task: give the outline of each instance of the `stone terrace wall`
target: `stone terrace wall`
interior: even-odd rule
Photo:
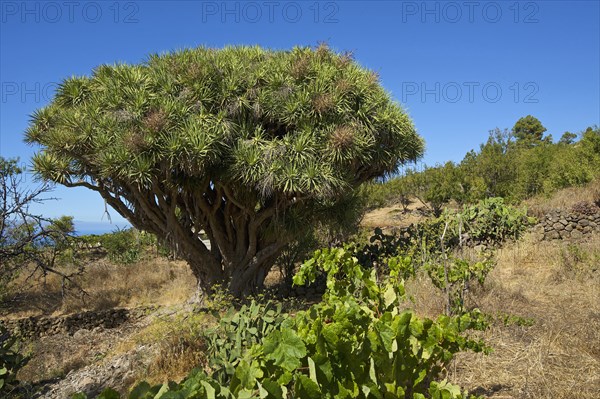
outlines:
[[[37,338],[62,333],[66,333],[72,335],[77,331],[83,329],[91,330],[97,327],[110,328],[114,328],[119,326],[127,321],[140,319],[146,315],[153,308],[141,308],[131,309],[120,308],[100,311],[90,311],[58,317],[47,317],[37,316],[12,320],[0,320],[0,323],[4,325],[8,330],[24,338]]]
[[[535,232],[539,234],[539,238],[544,240],[565,239],[580,239],[587,235],[591,234],[595,232],[600,233],[600,208],[595,207],[596,211],[583,213],[574,211],[556,210],[545,215],[535,227]]]

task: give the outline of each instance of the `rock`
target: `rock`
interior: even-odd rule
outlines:
[[[89,330],[85,329],[80,329],[76,331],[75,331],[73,335],[73,338],[76,339],[82,339],[88,335],[89,334]]]
[[[131,365],[131,364],[130,360],[126,357],[119,357],[111,366],[112,369],[121,370],[121,369],[125,370],[129,370]]]
[[[92,385],[95,383],[94,379],[89,376],[85,375],[79,380],[78,380],[76,385],[82,387],[87,387]]]
[[[551,232],[547,232],[544,236],[545,241],[546,240],[559,239],[560,237],[559,233],[556,231],[549,231]]]
[[[563,217],[563,219],[560,219],[559,222],[561,224],[564,226],[567,226],[568,224],[567,219],[566,221]]]
[[[574,229],[573,225],[572,225],[568,224],[570,225],[565,226],[565,230],[568,232],[572,231]]]
[[[559,222],[552,224],[553,229],[557,231],[563,230],[565,226],[561,223],[557,223]]]
[[[544,236],[543,232],[541,233],[535,233],[534,231],[533,236],[534,241],[539,241],[537,242],[544,240]]]
[[[582,238],[583,234],[581,231],[577,230],[573,230],[572,232],[571,230],[571,238],[574,239],[578,239]]]

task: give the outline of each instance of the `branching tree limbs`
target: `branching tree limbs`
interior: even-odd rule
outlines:
[[[35,170],[44,178],[70,187],[83,186],[98,192],[108,204],[139,229],[147,230],[170,243],[189,263],[203,290],[216,283],[225,284],[238,296],[259,287],[280,251],[317,221],[328,224],[342,213],[332,211],[349,198],[362,182],[395,171],[401,163],[421,157],[424,145],[406,114],[381,87],[375,74],[358,66],[348,55],[340,55],[323,46],[316,49],[298,48],[288,51],[275,51],[252,47],[230,47],[219,50],[200,48],[153,56],[141,65],[102,65],[89,77],[73,77],[62,82],[53,103],[35,113],[25,139],[42,147],[34,159]],[[209,237],[210,249],[199,239],[201,230]]]
[[[55,274],[61,277],[64,295],[67,284],[77,289],[79,293],[86,295],[73,278],[82,272],[82,268],[65,272],[60,270],[56,267],[64,251],[70,244],[74,230],[73,222],[71,217],[63,217],[55,219],[46,218],[30,211],[30,206],[52,199],[42,197],[50,191],[50,186],[43,184],[28,189],[25,186],[23,169],[19,167],[16,159],[6,159],[0,156],[0,297],[4,295],[6,286],[11,281],[20,273],[29,272],[28,280],[37,275],[44,278],[49,274]]]

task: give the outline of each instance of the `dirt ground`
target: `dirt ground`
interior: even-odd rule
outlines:
[[[391,228],[406,227],[419,222],[426,218],[427,208],[420,200],[414,198],[405,210],[401,205],[396,205],[384,207],[372,210],[366,213],[361,221],[360,226],[367,228],[373,228],[378,227],[385,230]]]
[[[473,287],[469,300],[493,319],[491,328],[482,335],[493,351],[490,355],[460,353],[447,372],[449,380],[489,398],[540,399],[596,399],[600,397],[600,235],[594,235],[579,241],[538,241],[530,234],[518,242],[509,243],[496,252],[497,264],[482,287]],[[33,384],[32,391],[44,385],[43,395],[30,396],[63,399],[71,392],[82,390],[93,393],[106,386],[118,387],[124,392],[137,380],[142,378],[159,382],[167,377],[180,378],[203,359],[203,347],[194,330],[204,328],[212,321],[197,315],[190,319],[182,306],[194,291],[193,277],[184,263],[152,258],[148,258],[132,265],[118,266],[101,261],[91,266],[80,282],[90,293],[85,303],[78,296],[60,297],[60,282],[49,278],[46,283],[20,293],[10,307],[3,309],[2,318],[17,318],[38,315],[56,316],[96,309],[157,305],[158,309],[144,318],[112,329],[100,328],[79,331],[72,335],[56,334],[26,343],[24,349],[34,354],[31,362],[18,376]],[[433,317],[442,312],[444,301],[424,275],[407,283],[407,292],[417,313]],[[424,217],[418,209],[420,205],[413,203],[408,213],[399,206],[377,209],[367,214],[361,223],[365,227],[401,227],[416,223]],[[568,192],[558,203],[578,193]],[[545,209],[541,200],[535,206]]]

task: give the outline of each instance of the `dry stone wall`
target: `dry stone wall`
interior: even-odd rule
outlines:
[[[565,239],[577,240],[595,232],[600,234],[600,208],[596,207],[596,211],[583,213],[574,211],[558,210],[553,211],[545,215],[535,227],[535,232],[538,233],[540,239],[546,240]]]
[[[37,338],[62,333],[66,333],[72,335],[77,331],[82,329],[91,330],[98,327],[107,328],[115,328],[130,320],[136,320],[145,316],[153,308],[139,308],[133,309],[118,308],[99,311],[90,311],[58,317],[51,317],[35,316],[26,318],[11,320],[0,320],[0,323],[4,325],[9,331],[24,338]]]

